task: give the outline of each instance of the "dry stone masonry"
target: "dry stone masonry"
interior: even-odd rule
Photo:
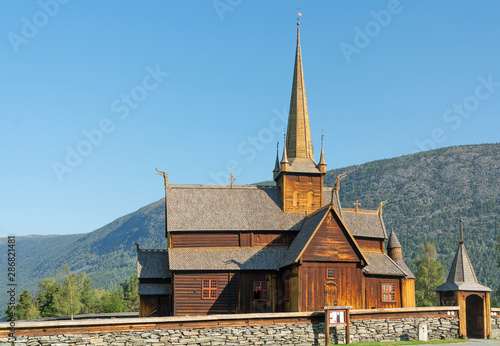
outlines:
[[[89,334],[42,336],[26,336],[18,337],[15,341],[11,338],[0,338],[0,346],[15,345],[19,346],[36,345],[96,345],[100,346],[109,345],[123,346],[130,345],[249,345],[324,345],[324,337],[325,323],[312,323],[281,325],[253,326],[190,329],[164,330],[156,330],[148,332],[124,332]],[[458,333],[458,317],[448,318],[424,318],[384,319],[357,321],[352,321],[350,325],[351,342],[368,341],[413,340],[418,339],[418,326],[422,323],[427,323],[429,340],[454,338]],[[332,343],[345,343],[345,327],[330,328],[330,339]],[[500,318],[492,319],[494,327],[494,333],[499,333]]]

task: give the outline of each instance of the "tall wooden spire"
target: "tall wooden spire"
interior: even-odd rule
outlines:
[[[323,206],[323,177],[326,172],[326,164],[323,151],[320,160],[320,164],[316,164],[314,159],[308,113],[301,54],[299,22],[297,22],[297,40],[291,98],[287,130],[279,172],[273,176],[281,195],[282,207],[285,212],[310,213],[315,211]]]
[[[300,42],[300,30],[299,23],[297,23],[297,41],[292,89],[289,113],[286,142],[288,158],[308,158],[314,161],[310,129],[306,95],[304,80]]]

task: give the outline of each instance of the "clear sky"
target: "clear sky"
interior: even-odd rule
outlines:
[[[296,39],[296,7],[301,7],[301,42],[311,128],[317,159],[323,130],[326,161],[330,169],[409,154],[434,147],[499,142],[500,119],[500,1],[294,1],[219,0],[213,1],[103,1],[51,0],[29,1],[5,0],[0,11],[0,235],[55,234],[90,232],[163,196],[163,183],[154,168],[166,171],[172,184],[226,184],[228,171],[235,170],[236,184],[247,184],[272,179],[277,139],[281,143],[290,99]]]

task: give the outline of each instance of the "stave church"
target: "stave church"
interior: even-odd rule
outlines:
[[[168,249],[142,249],[137,244],[137,252],[140,304],[140,316],[170,316],[267,312],[297,312],[322,310],[324,306],[351,306],[356,309],[415,307],[415,278],[403,260],[402,247],[393,231],[388,239],[384,223],[381,202],[377,210],[364,210],[355,202],[355,208],[343,208],[339,200],[340,183],[344,175],[337,177],[334,187],[323,187],[327,164],[322,144],[319,160],[315,162],[312,144],[301,53],[299,25],[297,28],[297,43],[286,139],[281,157],[277,155],[273,172],[275,186],[237,186],[232,184],[223,186],[170,185],[165,175],[165,224]]]

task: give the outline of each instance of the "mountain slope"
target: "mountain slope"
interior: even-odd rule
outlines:
[[[465,243],[480,282],[494,289],[500,285],[500,277],[496,262],[495,241],[500,233],[500,144],[485,144],[445,148],[333,170],[326,174],[325,185],[332,186],[337,175],[345,171],[349,174],[341,183],[340,195],[343,207],[350,207],[358,199],[362,208],[376,209],[380,201],[389,200],[383,214],[387,229],[396,230],[409,266],[414,270],[413,259],[420,255],[420,246],[428,241],[435,243],[442,262],[448,269],[457,246],[460,211],[463,213]],[[159,200],[90,233],[77,235],[26,236],[17,238],[17,253],[18,293],[25,289],[35,292],[39,281],[44,278],[55,276],[63,263],[68,264],[72,271],[84,271],[92,277],[94,287],[112,286],[129,278],[136,270],[134,241],[144,248],[165,248],[163,200]],[[0,297],[0,307],[6,307],[6,294]],[[0,256],[0,266],[6,268],[6,256]],[[6,282],[0,279],[0,290],[6,290]],[[6,239],[0,239],[0,247],[6,248]],[[334,161],[333,155],[329,161],[331,166]]]

